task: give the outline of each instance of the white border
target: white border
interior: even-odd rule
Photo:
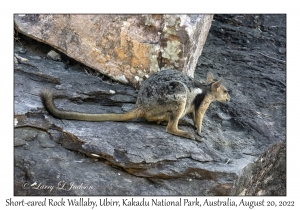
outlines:
[[[3,3],[1,11],[1,31],[0,35],[1,45],[1,89],[1,130],[5,132],[1,139],[2,148],[1,157],[1,192],[0,206],[5,206],[5,199],[10,198],[17,200],[42,200],[42,197],[13,197],[13,89],[13,13],[129,13],[163,13],[204,13],[208,14],[223,13],[231,14],[232,13],[282,13],[287,13],[287,120],[287,197],[264,197],[265,200],[294,200],[299,207],[298,197],[299,182],[296,177],[300,174],[299,165],[299,140],[298,136],[299,98],[299,84],[298,80],[300,71],[299,64],[299,21],[299,17],[295,1],[287,2],[271,0],[265,1],[252,0],[247,2],[238,0],[232,1],[217,0],[211,1],[187,0],[181,1],[165,1],[159,0],[143,1],[139,0],[133,1],[112,0],[108,1],[59,1],[55,0],[43,2],[39,1],[23,0],[22,1],[14,0],[14,1]],[[245,199],[252,200],[260,200],[263,198],[257,197],[245,197]],[[233,197],[232,200],[239,201],[242,197]],[[215,200],[219,197],[208,197],[210,199]],[[119,197],[113,197],[117,200],[123,198]],[[54,199],[59,199],[59,197],[50,197]],[[23,210],[29,207],[22,207]],[[97,196],[92,198],[96,200]],[[223,196],[219,199],[225,199]],[[207,198],[201,197],[202,200]]]

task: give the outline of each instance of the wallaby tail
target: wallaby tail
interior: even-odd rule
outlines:
[[[45,107],[52,115],[58,118],[64,119],[68,119],[86,121],[125,121],[133,119],[142,117],[142,113],[137,109],[133,109],[133,110],[123,114],[90,114],[75,112],[63,111],[56,108],[53,101],[53,95],[52,91],[45,89],[40,92],[40,96]]]

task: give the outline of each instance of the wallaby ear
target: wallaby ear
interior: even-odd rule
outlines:
[[[217,89],[221,86],[222,82],[222,78],[220,79],[216,82],[212,84],[211,88],[213,92],[215,92],[219,90]]]
[[[208,72],[207,75],[207,79],[206,83],[208,84],[214,81],[214,78],[212,73],[210,72]]]

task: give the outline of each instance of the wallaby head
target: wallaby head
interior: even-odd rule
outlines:
[[[226,88],[222,83],[222,78],[221,78],[217,81],[215,81],[212,73],[210,72],[208,72],[207,76],[207,80],[206,82],[207,84],[211,84],[211,96],[213,97],[212,100],[216,100],[222,102],[226,102],[230,101],[230,96],[227,89]]]

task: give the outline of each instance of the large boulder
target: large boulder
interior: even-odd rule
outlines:
[[[170,68],[182,71],[193,77],[196,64],[200,55],[212,22],[213,15],[106,15],[77,15],[15,15],[14,21],[16,29],[22,33],[35,39],[50,45],[70,57],[120,82],[124,83],[128,83],[136,87],[151,74],[161,69]]]

